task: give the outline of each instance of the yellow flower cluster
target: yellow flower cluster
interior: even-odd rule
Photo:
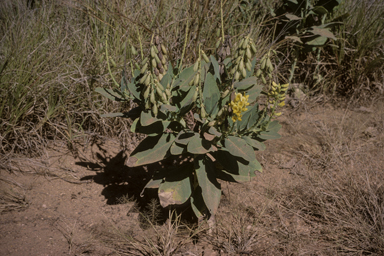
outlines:
[[[242,120],[242,112],[249,110],[246,108],[249,104],[248,100],[249,96],[250,95],[244,95],[244,96],[240,93],[236,93],[236,95],[234,101],[230,101],[232,102],[228,105],[232,108],[233,112],[233,114],[232,118],[233,122],[240,121]]]
[[[278,107],[283,107],[285,104],[286,93],[288,89],[289,85],[290,84],[282,84],[284,85],[277,84],[274,82],[272,82],[272,86],[269,92],[268,93],[269,100],[268,101],[269,103],[274,105],[276,102]],[[277,117],[281,115],[281,112],[277,112],[279,113],[274,113],[273,117]]]

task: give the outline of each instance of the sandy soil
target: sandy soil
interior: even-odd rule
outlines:
[[[144,168],[128,168],[125,164],[130,150],[123,151],[116,139],[98,139],[79,148],[77,155],[68,152],[64,142],[53,145],[39,159],[17,158],[12,159],[13,170],[1,170],[1,183],[2,190],[14,195],[18,203],[4,203],[0,217],[0,255],[130,255],[120,250],[116,243],[117,236],[123,241],[125,237],[141,237],[152,229],[143,227],[143,212],[148,201],[140,197],[140,192],[151,174]],[[231,184],[223,183],[223,197],[217,218],[218,230],[225,218],[235,211],[247,213],[257,210],[267,212],[270,205],[277,203],[273,194],[275,189],[297,183],[300,177],[306,174],[305,157],[297,152],[311,152],[315,154],[322,152],[323,142],[318,134],[319,129],[339,124],[341,120],[351,118],[361,125],[352,136],[359,136],[361,143],[379,143],[374,145],[379,155],[383,150],[381,130],[373,124],[375,113],[369,108],[361,108],[347,109],[324,105],[315,107],[305,106],[287,111],[280,119],[282,126],[282,139],[268,142],[266,151],[257,153],[257,157],[265,169],[252,182],[241,184]],[[202,239],[196,243],[185,245],[178,255],[225,255],[224,250]],[[298,215],[285,213],[286,229],[294,229],[298,237],[303,236],[310,237],[316,235],[315,228],[310,226]],[[258,238],[260,253],[250,255],[275,255],[272,246],[280,243],[267,235],[275,229],[272,224],[260,231],[266,235]],[[310,250],[313,246],[322,247],[323,245],[314,243],[302,246],[301,250]],[[245,225],[239,217],[234,225]],[[306,254],[297,252],[290,255],[302,255]],[[352,147],[358,148],[358,143]]]

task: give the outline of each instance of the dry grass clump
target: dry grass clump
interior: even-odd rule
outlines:
[[[25,194],[25,190],[22,185],[8,178],[2,177],[0,177],[0,214],[5,212],[12,211],[16,211],[25,210],[28,206],[29,204],[27,199],[26,198]]]

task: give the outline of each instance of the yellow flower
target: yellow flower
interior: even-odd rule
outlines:
[[[232,109],[233,110],[233,114],[232,118],[233,122],[240,121],[242,120],[242,112],[244,112],[248,110],[249,109],[245,107],[249,105],[248,98],[249,100],[249,95],[244,96],[240,93],[236,93],[235,99],[229,103],[229,105]]]

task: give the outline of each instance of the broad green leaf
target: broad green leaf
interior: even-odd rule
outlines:
[[[311,10],[317,14],[324,15],[324,14],[328,14],[328,13],[327,9],[322,6],[316,6]]]
[[[209,214],[207,207],[205,204],[202,193],[202,190],[200,186],[199,186],[195,188],[191,197],[191,205],[192,209],[196,216],[196,217],[200,219]]]
[[[190,86],[189,87],[189,82],[193,79],[196,72],[193,69],[193,64],[192,66],[184,69],[175,80],[175,81],[172,86],[174,87],[178,87],[181,89],[179,90],[185,91],[189,90]]]
[[[264,131],[260,133],[258,137],[261,139],[266,140],[276,139],[281,138],[281,135],[276,132],[277,131],[273,131],[265,132]]]
[[[250,175],[250,177],[254,177],[255,175],[255,170],[261,172],[262,168],[261,164],[260,164],[256,158],[254,160],[249,163],[249,167],[251,168]]]
[[[195,154],[204,154],[210,151],[211,149],[211,144],[207,141],[205,139],[201,138],[199,133],[195,133],[195,134],[190,140],[188,143],[187,147],[187,151],[190,153]]]
[[[253,148],[261,151],[265,150],[266,147],[264,143],[252,138],[248,136],[243,136],[242,139],[246,141],[248,145],[252,146]]]
[[[212,126],[212,128],[211,126],[208,130],[208,134],[209,133],[218,137],[221,137],[222,133],[218,132],[216,128]]]
[[[180,108],[179,106],[180,111],[179,114],[182,115],[189,111],[192,107],[195,102],[193,98],[196,90],[196,88],[195,86],[191,86],[187,94],[184,99],[180,102]]]
[[[152,124],[158,121],[159,121],[159,119],[155,117],[154,118],[150,112],[148,112],[142,111],[140,117],[140,122],[141,126],[147,126]]]
[[[254,76],[247,78],[239,82],[235,82],[234,84],[234,88],[238,90],[240,92],[245,91],[249,89],[254,86],[257,82],[257,78]]]
[[[209,115],[215,115],[214,111],[218,106],[218,102],[220,98],[220,91],[217,85],[215,77],[209,71],[206,75],[203,92],[203,100],[205,107],[206,110]]]
[[[175,142],[174,142],[170,148],[170,153],[173,155],[179,155],[183,154],[184,151],[186,147],[182,145]]]
[[[166,114],[170,112],[176,113],[179,109],[175,106],[174,106],[167,104],[162,104],[160,107],[160,111],[164,112]]]
[[[315,36],[310,38],[315,38],[311,40],[306,42],[307,45],[314,46],[323,46],[326,42],[328,39],[327,37],[323,36]]]
[[[170,205],[179,205],[184,203],[190,198],[192,190],[191,189],[191,184],[190,177],[188,176],[180,180],[170,181],[166,181],[160,184],[158,192],[159,200],[160,198],[160,203],[162,207],[166,207]]]
[[[292,21],[299,20],[303,19],[295,15],[287,13],[287,14],[284,15],[290,20]]]
[[[191,139],[191,138],[195,136],[195,133],[192,131],[182,131],[177,135],[177,139],[176,137],[175,142],[176,142],[183,145],[187,145]]]
[[[111,89],[101,88],[102,87],[97,87],[95,90],[95,92],[97,92],[101,94],[105,97],[111,100],[116,101],[123,101],[125,100],[119,91],[115,91]]]
[[[141,86],[138,86],[138,84],[139,76],[138,76],[133,79],[132,78],[132,82],[128,82],[128,89],[131,94],[137,99],[140,100],[140,98]]]
[[[326,28],[312,27],[310,31],[308,32],[314,33],[312,34],[318,35],[329,38],[336,40],[336,38],[332,32],[330,30]]]
[[[164,159],[170,147],[175,140],[175,136],[172,134],[165,134],[165,133],[159,136],[153,137],[149,136],[142,141],[131,154],[128,161],[128,166],[131,167],[139,166],[157,162]]]
[[[209,215],[215,215],[218,208],[221,196],[221,186],[217,181],[215,175],[215,168],[213,162],[207,157],[203,155],[195,157],[194,162],[196,176],[200,187],[202,191],[201,191],[204,202],[209,211]]]
[[[219,64],[215,58],[211,55],[210,58],[214,71],[214,75],[216,79],[219,79],[217,80],[221,83],[220,69]]]
[[[259,97],[261,93],[264,86],[259,84],[256,85],[247,91],[246,94],[249,95],[248,102],[251,103],[255,102],[257,98],[258,97]]]
[[[138,124],[140,120],[139,117],[135,119],[132,124],[130,129],[132,133],[135,133],[137,125]]]
[[[172,121],[163,121],[159,119],[158,120],[158,121],[146,126],[142,126],[140,121],[136,122],[135,123],[136,119],[134,122],[131,127],[131,131],[135,133],[141,133],[146,134],[149,136],[156,136],[164,132],[171,122]]]
[[[224,143],[225,147],[228,151],[230,153],[234,156],[240,157],[248,161],[252,161],[255,157],[254,151],[251,146],[250,146],[242,139],[238,137],[232,136],[228,136],[228,138],[226,138]]]
[[[216,170],[216,177],[224,181],[233,182],[239,182],[239,183],[243,182],[250,181],[250,177],[249,176],[237,175],[231,173],[226,171],[227,170]]]
[[[219,150],[213,154],[216,160],[221,164],[222,168],[232,175],[241,176],[245,177],[249,180],[250,179],[250,175],[251,169],[249,164],[250,162],[242,158],[233,156],[231,153],[225,150]],[[239,177],[238,176],[237,180],[242,179],[244,179]]]

